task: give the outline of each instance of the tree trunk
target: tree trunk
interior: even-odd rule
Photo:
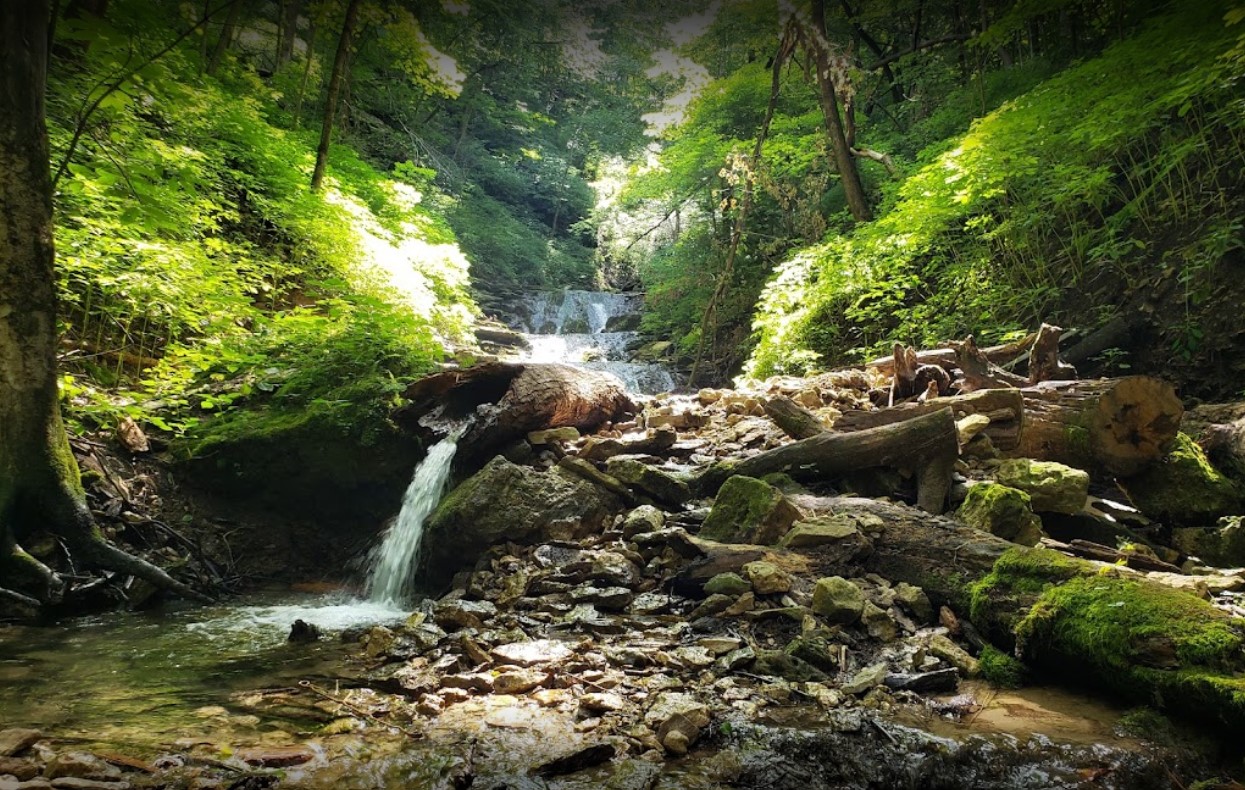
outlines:
[[[954,461],[958,458],[958,444],[954,418],[949,407],[903,422],[847,434],[828,432],[763,452],[737,463],[719,464],[706,470],[696,482],[699,493],[706,495],[713,493],[731,475],[744,475],[759,478],[775,472],[786,472],[797,478],[818,479],[871,467],[883,466],[909,469],[916,472],[919,508],[937,514],[944,510]]]
[[[350,0],[343,23],[327,94],[321,133],[311,185],[311,191],[317,191],[321,188],[326,168],[336,111],[343,84],[346,77],[346,69],[362,0]]]
[[[403,395],[412,402],[395,412],[395,418],[410,429],[446,432],[454,424],[471,423],[459,442],[459,457],[465,464],[487,459],[498,450],[536,430],[568,426],[580,429],[593,429],[605,423],[635,412],[636,406],[627,395],[620,381],[611,375],[558,364],[524,364],[489,363],[466,369],[435,374],[414,382]]]
[[[1126,378],[1063,382],[1046,382],[1022,390],[1025,407],[1025,424],[1019,443],[1004,454],[1013,457],[1025,457],[1056,461],[1086,470],[1096,476],[1130,476],[1163,456],[1176,436],[1183,416],[1183,406],[1169,383],[1151,377],[1135,376]]]
[[[801,406],[786,396],[779,395],[766,401],[764,407],[766,414],[790,437],[797,440],[809,438],[825,432],[829,429],[817,415]]]
[[[208,63],[206,70],[208,74],[215,74],[222,62],[226,51],[232,42],[235,28],[242,9],[243,2],[238,1],[231,6],[224,22],[222,30]]]
[[[291,60],[297,32],[297,26],[302,4],[301,0],[284,0],[281,4],[281,11],[280,32],[276,54],[274,71],[278,70]]]
[[[50,570],[21,550],[20,541],[40,531],[60,536],[72,553],[86,562],[140,576],[157,585],[193,597],[201,597],[157,568],[105,543],[92,519],[59,411],[55,358],[57,309],[52,224],[52,197],[44,107],[50,6],[45,2],[0,3],[0,201],[0,577],[6,585],[23,587],[42,600],[56,599],[62,583]]]
[[[310,15],[303,70],[300,80],[297,98],[294,111],[294,119],[296,126],[301,127],[302,119],[302,112],[307,88],[314,59],[314,48],[317,29],[315,13]]]
[[[848,205],[853,217],[858,221],[869,221],[872,217],[859,175],[856,159],[852,154],[845,133],[834,81],[830,71],[824,0],[812,0],[812,29],[805,34],[806,48],[811,51],[816,72],[815,76],[824,120],[835,161]]]
[[[967,415],[984,414],[992,421],[983,431],[1000,451],[1012,450],[1018,445],[1024,428],[1024,399],[1020,390],[1010,388],[982,390],[970,394],[937,399],[920,403],[907,403],[889,408],[870,411],[847,411],[836,419],[833,427],[835,431],[852,432],[901,422],[949,407],[957,419]]]

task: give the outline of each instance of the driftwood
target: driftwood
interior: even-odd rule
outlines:
[[[825,432],[828,428],[817,415],[785,396],[780,395],[767,400],[764,405],[765,412],[787,435],[794,439],[805,439]]]
[[[621,382],[611,375],[558,364],[535,364],[488,363],[470,368],[437,373],[414,382],[403,394],[412,402],[396,411],[395,418],[409,428],[447,432],[455,424],[470,423],[459,443],[461,456],[477,458],[486,457],[505,445],[535,430],[568,426],[587,431],[635,412],[636,406],[627,395]]]
[[[834,421],[835,431],[852,432],[897,423],[949,407],[957,418],[965,415],[983,414],[991,418],[991,424],[983,431],[999,450],[1012,450],[1019,442],[1024,420],[1024,401],[1021,391],[1016,389],[987,389],[965,395],[947,397],[921,403],[908,403],[890,408],[869,411],[855,410],[846,412]]]
[[[1066,543],[1044,537],[1041,542],[1041,546],[1084,558],[1114,564],[1124,564],[1136,570],[1183,574],[1182,568],[1144,554],[1123,552],[1105,545],[1082,539],[1074,539]]]
[[[972,335],[968,335],[963,341],[950,344],[955,351],[956,363],[960,369],[962,377],[959,383],[960,392],[964,393],[989,388],[1022,387],[1029,383],[1025,378],[1009,372],[993,362],[985,352],[977,346]]]
[[[1036,334],[1030,334],[1025,337],[1012,342],[980,349],[988,360],[996,364],[1003,364],[1011,361],[1024,353],[1033,344]],[[958,366],[955,349],[948,347],[916,352],[917,364],[922,365],[931,364],[938,365],[949,371],[953,370]],[[894,356],[889,356],[875,359],[867,363],[865,367],[874,367],[886,375],[894,371]]]
[[[1184,409],[1171,384],[1151,377],[1134,376],[1125,378],[1066,382],[1047,382],[1022,390],[1025,407],[1025,425],[1018,444],[1004,453],[1011,457],[1025,457],[1063,462],[1098,475],[1130,476],[1161,457],[1177,434]]]
[[[1059,343],[1063,328],[1043,323],[1040,328],[1029,354],[1029,383],[1034,384],[1051,380],[1072,380],[1077,378],[1076,370],[1073,366],[1061,361],[1059,357]]]
[[[949,393],[951,385],[951,375],[941,366],[934,364],[920,364],[915,348],[894,344],[892,384],[890,391],[888,405],[893,406],[905,400],[918,396],[923,400],[932,399]]]
[[[763,452],[734,464],[717,465],[705,471],[697,481],[697,487],[704,494],[714,493],[729,476],[737,474],[758,477],[777,472],[787,472],[798,478],[822,478],[871,467],[887,466],[914,470],[917,478],[918,506],[929,512],[940,513],[945,507],[953,465],[959,454],[955,422],[951,410],[945,408],[907,421],[851,433],[826,432]]]
[[[1081,366],[1108,349],[1135,346],[1139,336],[1145,336],[1150,330],[1149,321],[1144,312],[1136,311],[1126,316],[1118,317],[1090,333],[1063,353],[1063,358],[1068,364]]]

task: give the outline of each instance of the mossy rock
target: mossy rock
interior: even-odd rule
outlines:
[[[704,586],[704,592],[708,594],[720,594],[732,596],[738,596],[752,590],[751,583],[735,572],[724,572],[714,576],[707,581]]]
[[[634,459],[618,457],[608,459],[606,469],[607,473],[624,483],[668,505],[679,506],[687,502],[692,496],[687,483],[671,474]]]
[[[972,621],[999,644],[1015,644],[1017,654],[1028,666],[1050,678],[1097,685],[1138,703],[1154,704],[1203,723],[1223,724],[1238,734],[1245,731],[1245,622],[1233,617],[1195,595],[1047,550],[1015,548],[1000,557],[990,574],[972,587]]]
[[[768,545],[776,543],[802,515],[778,489],[759,479],[737,475],[731,477],[723,484],[701,529],[700,536],[707,539],[727,543],[738,543],[742,542]]]
[[[814,588],[812,610],[832,624],[849,625],[859,620],[863,612],[865,601],[861,590],[854,584],[846,579],[837,576],[819,579]]]
[[[1168,524],[1182,526],[1205,526],[1213,523],[1221,516],[1240,515],[1245,509],[1241,487],[1214,467],[1200,446],[1184,433],[1179,433],[1174,448],[1161,461],[1120,483],[1136,506],[1148,517]]]
[[[1042,535],[1040,519],[1030,509],[1030,496],[1023,491],[995,483],[980,483],[970,487],[966,497],[956,515],[965,524],[1022,545],[1036,545]]]
[[[1206,563],[1219,567],[1245,567],[1245,517],[1236,516],[1220,519],[1218,526],[1210,529],[1200,528],[1183,528],[1173,530],[1172,538],[1174,546]]]
[[[1012,459],[1001,463],[996,472],[996,479],[999,484],[1023,491],[1030,496],[1032,511],[1073,514],[1082,511],[1087,498],[1090,479],[1088,473],[1060,463],[1025,459]]]

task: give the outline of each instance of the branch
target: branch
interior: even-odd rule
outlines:
[[[638,236],[625,247],[623,251],[628,252],[636,244],[659,229],[694,196],[696,192],[713,177],[712,174],[703,178],[690,190],[676,201],[673,207],[655,224],[643,233]]]
[[[878,162],[884,165],[887,170],[889,175],[896,176],[897,169],[892,158],[888,154],[867,148],[860,148],[852,147],[850,150],[853,155],[860,158],[867,158]]]
[[[80,117],[73,135],[52,179],[52,186],[54,190],[67,169],[86,128],[86,122],[99,107],[104,100],[140,71],[164,56],[206,23],[216,14],[242,1],[240,0],[228,0],[214,10],[208,10],[202,18],[163,48],[107,85],[104,91],[90,103]]]
[[[918,51],[942,44],[968,40],[973,36],[966,34],[950,34],[942,37],[926,40],[906,49],[884,57],[864,68],[868,71],[879,70],[908,55]]]
[[[31,608],[38,609],[42,606],[41,602],[34,598],[6,588],[0,587],[0,599],[20,604]]]

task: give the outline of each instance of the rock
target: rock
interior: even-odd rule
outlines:
[[[634,497],[629,488],[616,478],[599,469],[596,465],[580,457],[568,455],[560,458],[557,465],[568,472],[602,488],[615,496],[621,501],[629,504],[633,503]]]
[[[364,638],[364,652],[370,658],[375,658],[388,653],[394,646],[397,640],[396,634],[390,629],[384,626],[377,625],[368,630]]]
[[[853,695],[859,695],[883,684],[887,675],[887,665],[883,663],[877,663],[860,670],[846,683],[839,688],[844,694]]]
[[[922,623],[931,623],[934,618],[934,612],[932,604],[925,592],[920,588],[905,582],[900,582],[894,589],[896,599]]]
[[[677,756],[685,754],[690,746],[699,738],[702,729],[710,723],[710,714],[708,706],[699,702],[689,694],[677,692],[661,692],[645,714],[644,724],[655,733],[658,740],[668,753]]]
[[[36,730],[21,728],[0,729],[0,757],[8,757],[18,755],[43,738],[42,733]]]
[[[494,691],[494,683],[492,674],[484,672],[472,673],[450,674],[442,676],[441,681],[442,688],[454,688],[483,693],[490,693]]]
[[[697,398],[701,405],[709,405],[717,402],[723,398],[723,390],[708,388],[701,388],[697,394]]]
[[[571,591],[572,600],[578,603],[590,603],[604,610],[616,612],[623,611],[630,605],[634,598],[634,593],[629,589],[622,587],[615,587],[599,588],[592,586],[584,586]]]
[[[860,532],[855,518],[851,514],[823,515],[806,520],[797,521],[779,543],[784,547],[796,549],[814,547],[837,542],[858,536]]]
[[[642,361],[653,362],[659,361],[669,353],[674,345],[672,341],[654,341],[645,344],[635,351],[634,358]]]
[[[1221,517],[1241,514],[1245,509],[1241,488],[1212,465],[1199,445],[1183,432],[1177,435],[1175,448],[1159,462],[1153,464],[1137,475],[1120,481],[1135,506],[1150,518],[1174,525],[1191,527],[1209,525]]]
[[[669,407],[661,407],[654,413],[646,413],[645,419],[648,427],[653,428],[669,427],[679,430],[684,430],[704,427],[708,423],[709,419],[707,415],[699,412],[687,411],[675,411]]]
[[[710,594],[720,594],[735,597],[751,590],[753,585],[738,574],[731,572],[726,572],[715,575],[704,584],[704,592]]]
[[[498,694],[513,695],[524,694],[540,686],[548,680],[548,674],[536,669],[527,668],[504,671],[493,678],[493,691]]]
[[[681,506],[691,499],[692,494],[687,483],[671,474],[652,466],[630,458],[614,457],[607,462],[607,472],[619,480],[660,502],[673,506]]]
[[[970,414],[956,421],[956,431],[960,447],[965,447],[983,430],[990,425],[991,419],[985,414]]]
[[[291,643],[304,644],[317,641],[321,636],[320,629],[313,624],[310,624],[301,619],[296,619],[291,628],[287,641]]]
[[[621,695],[611,692],[591,692],[583,695],[580,699],[580,707],[592,713],[599,714],[623,710],[627,704],[626,700]]]
[[[572,773],[596,766],[609,761],[615,756],[616,752],[614,746],[608,743],[598,743],[579,748],[544,763],[534,769],[535,773],[542,776],[556,776]]]
[[[663,529],[665,521],[664,513],[650,505],[642,505],[629,512],[622,525],[623,536],[630,539],[639,534],[657,532]]]
[[[957,688],[959,679],[959,670],[954,667],[929,672],[915,673],[893,673],[887,675],[884,682],[887,687],[893,690],[906,690],[916,692],[936,692],[953,691]]]
[[[616,496],[579,476],[557,466],[546,472],[516,465],[497,457],[444,498],[428,521],[424,538],[420,581],[432,588],[446,585],[455,572],[473,563],[477,556],[493,545],[507,541],[525,543],[537,539],[555,525],[567,526],[574,532],[598,531],[608,523],[621,504]]]
[[[315,753],[308,748],[301,746],[287,746],[283,747],[259,747],[240,750],[237,755],[241,760],[249,765],[268,768],[279,768],[300,765],[310,761],[315,758]]]
[[[754,610],[756,606],[755,595],[751,592],[746,592],[738,597],[735,601],[722,612],[723,616],[734,617]]]
[[[611,768],[612,772],[601,786],[603,790],[653,790],[661,773],[660,767],[651,762],[641,759],[626,759],[612,763]]]
[[[6,778],[0,774],[0,790],[52,790],[53,785],[48,780],[41,778],[37,778],[26,781],[12,780]]]
[[[751,664],[756,658],[756,654],[753,648],[748,646],[744,646],[728,653],[718,660],[719,666],[725,671],[732,671]]]
[[[612,551],[601,551],[591,554],[591,563],[588,577],[596,583],[616,587],[634,588],[638,583],[642,575],[638,566],[622,554]]]
[[[970,526],[1022,545],[1035,546],[1042,536],[1041,520],[1030,510],[1030,495],[1018,489],[995,483],[980,483],[969,488],[967,495],[956,514],[959,519]]]
[[[27,781],[40,774],[41,769],[38,764],[30,760],[13,757],[0,757],[0,776],[9,775],[20,781]]]
[[[786,647],[785,651],[790,655],[797,658],[823,672],[829,674],[835,674],[840,670],[839,655],[839,646],[831,643],[825,637],[812,634],[808,634],[794,638]]]
[[[644,436],[615,439],[608,437],[588,437],[579,452],[581,458],[591,461],[605,461],[613,456],[631,454],[641,455],[646,454],[662,454],[676,443],[678,439],[677,431],[670,427],[661,427],[646,432]]]
[[[75,751],[59,752],[46,766],[44,772],[44,777],[53,780],[63,777],[109,781],[117,779],[122,775],[119,768],[90,753]]]
[[[631,538],[642,551],[649,551],[656,554],[668,547],[684,559],[692,559],[705,554],[704,550],[693,541],[685,529],[681,527],[671,527],[652,532],[640,533]]]
[[[742,640],[736,637],[706,637],[697,640],[697,645],[701,646],[714,655],[723,655],[739,648],[742,644]]]
[[[1175,547],[1211,565],[1219,567],[1245,567],[1245,517],[1237,516],[1220,519],[1217,527],[1209,529],[1201,528],[1177,528],[1172,531],[1172,542]]]
[[[729,607],[735,600],[732,596],[720,593],[716,593],[709,596],[686,616],[689,622],[694,621],[703,617],[709,617],[720,613]]]
[[[440,601],[435,605],[432,615],[434,621],[439,627],[449,631],[464,629],[469,629],[483,630],[485,622],[495,616],[497,612],[496,605],[489,601],[472,601],[460,599],[446,601]]]
[[[1080,512],[1086,503],[1090,479],[1088,473],[1056,462],[1039,461],[1021,458],[1004,461],[996,470],[996,479],[999,484],[1023,491],[1031,497],[1033,511],[1073,514]]]
[[[792,579],[790,575],[771,562],[763,561],[753,561],[742,566],[744,573],[750,582],[754,592],[761,595],[786,593],[790,591],[792,586]]]
[[[814,588],[812,610],[832,624],[850,625],[859,619],[864,609],[864,598],[859,588],[844,578],[835,576],[819,579]]]
[[[772,544],[778,541],[803,514],[776,488],[758,479],[735,474],[720,487],[712,508],[701,529],[700,537],[721,542]]]
[[[756,653],[756,658],[751,671],[757,674],[779,677],[792,682],[819,682],[827,680],[827,675],[819,669],[795,655],[779,650],[761,650]]]
[[[945,635],[935,634],[929,638],[928,647],[930,654],[942,659],[958,669],[965,677],[972,678],[977,676],[980,671],[979,662]]]
[[[572,655],[573,651],[563,643],[547,639],[503,644],[493,649],[490,654],[501,663],[527,667],[543,663],[555,663],[564,661]]]
[[[580,439],[580,431],[573,427],[567,426],[530,432],[527,436],[527,440],[531,445],[540,446],[574,442]]]
[[[73,777],[61,777],[51,781],[50,787],[60,790],[129,790],[133,786],[130,782],[122,780],[110,781],[105,781]],[[33,785],[27,784],[25,788],[29,788]]]
[[[883,609],[869,601],[865,601],[861,616],[861,621],[872,638],[885,642],[894,641],[898,636],[898,627],[893,618]]]

